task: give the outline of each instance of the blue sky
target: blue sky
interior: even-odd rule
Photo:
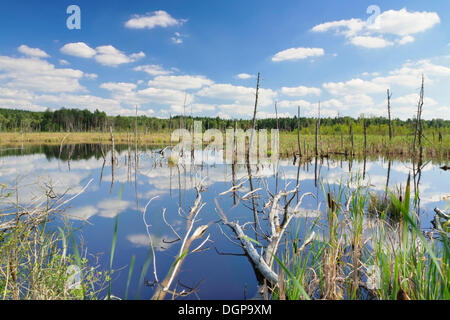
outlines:
[[[111,114],[133,115],[136,103],[141,114],[163,117],[181,113],[186,98],[186,113],[229,118],[249,118],[252,114],[257,72],[262,74],[260,103],[258,114],[260,118],[273,116],[275,101],[281,116],[294,116],[300,104],[303,115],[315,117],[319,100],[323,116],[349,115],[354,117],[386,114],[386,89],[392,89],[392,116],[406,119],[415,115],[421,76],[425,75],[425,91],[424,118],[450,118],[450,94],[448,89],[450,81],[450,4],[447,0],[432,1],[287,1],[277,2],[270,0],[250,1],[170,1],[41,1],[1,0],[0,8],[0,107],[34,110],[56,109],[62,107],[98,109]],[[68,5],[77,4],[81,11],[81,30],[69,30],[66,25]],[[366,12],[371,4],[380,10]]]

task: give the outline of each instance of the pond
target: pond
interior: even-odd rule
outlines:
[[[55,195],[77,196],[66,205],[61,217],[54,220],[51,227],[70,221],[72,228],[77,229],[77,239],[88,252],[88,258],[99,265],[101,269],[108,270],[116,215],[118,218],[117,244],[113,262],[112,295],[124,298],[130,262],[135,255],[135,266],[129,289],[129,297],[147,299],[151,297],[155,289],[149,285],[155,281],[153,265],[149,265],[144,277],[145,283],[141,288],[139,282],[141,270],[151,254],[149,234],[155,249],[156,274],[160,280],[165,277],[179,251],[181,242],[176,239],[186,231],[186,216],[196,200],[196,186],[202,185],[201,193],[203,206],[199,212],[197,226],[209,225],[203,240],[209,238],[198,251],[187,256],[174,283],[179,290],[196,287],[195,293],[185,299],[244,299],[259,298],[258,278],[249,260],[238,245],[233,242],[233,234],[220,221],[215,198],[230,220],[238,221],[242,224],[254,221],[254,213],[264,222],[262,210],[267,203],[268,193],[275,193],[285,188],[292,189],[300,182],[299,195],[310,192],[315,196],[306,197],[301,205],[302,212],[292,224],[303,226],[322,215],[326,204],[323,189],[346,181],[358,172],[362,183],[369,184],[373,191],[383,193],[387,185],[391,188],[405,184],[409,173],[413,174],[418,165],[410,160],[374,158],[348,160],[344,158],[328,159],[312,159],[300,165],[289,159],[280,159],[277,164],[244,165],[231,165],[220,163],[221,154],[213,152],[196,154],[192,162],[190,156],[175,164],[168,160],[168,153],[161,154],[158,147],[140,147],[137,155],[126,146],[116,146],[116,166],[111,166],[111,151],[103,152],[100,145],[82,144],[61,146],[15,146],[3,147],[0,153],[0,182],[11,188],[17,187],[17,201],[24,207],[30,206],[43,196],[44,189],[51,188]],[[450,191],[448,172],[441,170],[439,161],[424,161],[415,180],[419,182],[420,206],[422,229],[430,228],[434,208],[447,205],[443,199]],[[241,183],[241,187],[235,193],[220,194]],[[202,240],[197,240],[192,249],[201,244]],[[248,235],[257,238],[255,233]]]

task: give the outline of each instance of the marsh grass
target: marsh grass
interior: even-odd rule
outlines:
[[[274,257],[278,265],[280,282],[273,291],[273,298],[294,300],[301,299],[393,299],[401,298],[418,299],[450,299],[449,276],[450,249],[448,235],[440,233],[437,239],[426,239],[421,230],[418,215],[418,190],[412,195],[409,176],[404,191],[399,187],[383,195],[371,193],[368,186],[362,185],[361,175],[355,174],[346,182],[341,181],[337,186],[321,185],[327,204],[323,217],[314,220],[300,238],[300,223],[288,233],[284,253]],[[67,225],[54,231],[49,230],[48,221],[45,217],[30,223],[23,219],[0,231],[0,292],[2,299],[99,299],[107,286],[107,299],[112,299],[112,284],[113,262],[117,240],[119,216],[116,217],[112,239],[109,268],[109,272],[102,272],[88,261],[86,250],[78,246],[74,231]],[[140,297],[141,290],[153,256],[150,249],[140,273],[136,299]],[[70,271],[70,266],[77,266],[81,272],[80,286],[71,290],[67,285],[73,275]],[[126,300],[135,264],[135,255],[129,265],[125,296]],[[372,277],[368,267],[374,267],[378,278],[372,287],[367,279]],[[173,272],[173,267],[186,257],[182,251],[167,274]],[[13,195],[1,188],[0,198],[9,198]],[[313,232],[319,230],[320,234],[315,237]],[[0,225],[4,221],[0,214]],[[17,212],[18,218],[24,212]],[[313,236],[311,243],[306,240]]]
[[[0,136],[0,145],[4,146],[21,144],[34,145],[39,144],[60,145],[63,140],[65,144],[95,143],[110,144],[110,133],[94,132],[75,132],[71,133],[61,132],[34,132],[30,133],[10,132],[2,132]],[[364,136],[356,133],[353,138],[353,156],[371,155],[408,156],[414,156],[412,135],[401,135],[393,137],[391,142],[387,136],[368,134],[366,148],[364,148]],[[337,134],[321,135],[321,148],[318,153],[323,155],[336,154],[343,154],[352,155],[352,146],[351,139],[348,135],[344,135],[341,143],[341,136]],[[450,136],[444,133],[442,143],[434,136],[424,140],[423,155],[426,157],[447,159],[450,152]],[[138,132],[138,145],[171,145],[171,131],[159,131],[157,132]],[[282,156],[298,153],[298,137],[296,132],[280,131],[279,136],[279,150]],[[315,154],[314,147],[315,135],[306,132],[300,134],[301,146],[306,148],[302,152],[304,157],[311,157]],[[115,144],[129,144],[129,134],[125,132],[114,132]],[[268,141],[270,150],[270,134],[268,134]]]
[[[364,135],[360,134],[355,134],[353,138],[354,148],[353,146],[354,156],[373,155],[380,154],[392,156],[414,156],[413,147],[413,136],[395,136],[390,142],[388,136],[368,134],[366,148],[364,148]],[[337,134],[321,135],[322,146],[321,150],[319,145],[319,154],[343,154],[352,155],[352,144],[350,136],[344,135],[341,143],[341,136]],[[450,147],[450,137],[444,134],[442,142],[432,138],[424,140],[423,155],[432,158],[443,157],[444,160],[449,155]],[[281,154],[296,152],[298,151],[298,138],[296,132],[280,132],[280,150]],[[315,136],[310,134],[301,135],[301,144],[306,146],[306,150],[302,150],[305,156],[314,156]]]
[[[0,218],[0,297],[4,300],[23,300],[98,299],[108,274],[99,270],[99,265],[88,260],[86,250],[79,246],[75,239],[74,232],[65,219],[64,226],[51,229],[50,222],[56,214],[52,210],[52,198],[47,192],[47,203],[42,207],[23,208],[18,204],[14,207],[8,207],[10,198],[14,198],[14,192],[2,192],[0,196],[1,203]],[[59,204],[60,199],[55,202]],[[6,186],[3,190],[7,190]]]
[[[290,245],[278,260],[283,280],[274,290],[273,298],[293,300],[311,297],[317,299],[372,299],[391,300],[402,299],[421,300],[450,299],[450,251],[448,234],[440,233],[438,238],[426,238],[420,228],[420,221],[416,214],[418,210],[418,192],[411,194],[409,177],[404,191],[399,195],[400,189],[395,192],[389,191],[389,201],[382,202],[381,208],[384,213],[389,205],[395,209],[400,218],[395,222],[382,215],[368,215],[368,208],[376,206],[370,203],[372,197],[368,188],[361,186],[359,177],[355,176],[353,181],[344,187],[342,182],[337,188],[323,188],[328,203],[324,225],[319,226],[323,234],[316,238],[305,252],[297,253],[297,248],[300,241],[298,231],[291,232]],[[318,228],[314,223],[308,232]]]
[[[369,192],[369,201],[367,209],[367,213],[376,217],[377,216],[383,219],[389,219],[394,222],[399,222],[402,217],[402,213],[400,208],[397,204],[396,200],[401,203],[403,202],[402,197],[401,190],[398,186],[393,191],[389,191],[385,193]]]
[[[173,154],[171,153],[168,158],[168,166],[171,167],[176,167],[178,164],[180,160],[178,156],[175,154]]]
[[[0,145],[16,144],[16,146],[19,144],[39,144],[60,145],[65,136],[64,144],[100,143],[109,144],[110,142],[110,133],[92,132],[75,132],[71,133],[63,132],[43,132],[23,133],[23,134],[16,132],[2,132],[0,135]],[[159,145],[164,144],[170,145],[170,132],[154,132],[145,135],[144,133],[138,135],[138,144],[155,144]],[[129,135],[125,132],[114,132],[115,144],[127,144],[129,141]]]
[[[59,231],[51,231],[45,230],[45,224],[31,227],[20,222],[12,229],[6,232],[2,232],[0,238],[0,292],[2,300],[29,300],[44,300],[97,299],[107,274],[100,271],[98,267],[92,267],[87,258],[78,254],[78,247],[75,253],[69,254],[70,248],[67,240],[70,236],[70,231],[66,229],[59,229]],[[70,286],[76,284],[78,280],[75,276],[73,266],[77,266],[80,272],[79,285]]]

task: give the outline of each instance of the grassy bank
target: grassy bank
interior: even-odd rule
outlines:
[[[63,142],[65,144],[97,143],[111,144],[110,133],[78,132],[73,133],[57,132],[48,132],[18,133],[11,132],[13,133],[0,133],[0,145],[25,144],[42,144],[59,145]],[[162,132],[160,133],[153,133],[145,135],[139,134],[139,144],[170,144],[170,132]],[[118,144],[126,144],[130,141],[134,141],[134,134],[115,132],[114,135],[115,142]]]
[[[56,201],[49,191],[46,206],[25,208],[14,203],[14,191],[2,185],[0,197],[0,201],[2,208],[0,212],[0,300],[62,300],[99,299],[98,294],[102,289],[108,277],[108,273],[102,272],[95,266],[89,264],[84,250],[78,246],[74,238],[73,231],[67,227],[61,227],[51,230],[48,225],[50,221],[58,216],[60,204],[64,201],[60,198]]]
[[[358,135],[351,136],[347,135],[322,135],[318,140],[318,155],[326,156],[336,154],[354,156],[367,154],[372,155],[413,156],[418,154],[419,147],[417,146],[415,152],[413,147],[414,141],[414,136],[395,136],[390,142],[389,137],[380,135]],[[0,133],[0,146],[44,144],[53,145],[91,143],[111,144],[110,133],[82,132],[69,133],[59,132],[37,132],[35,133]],[[437,158],[435,157],[448,158],[450,154],[450,135],[444,135],[441,141],[435,134],[423,140],[423,156]],[[297,132],[281,131],[280,136],[280,152],[282,156],[292,156],[299,153]],[[171,133],[167,131],[146,133],[138,132],[138,145],[171,145]],[[300,136],[300,146],[303,156],[310,157],[315,156],[315,135],[305,134]],[[120,132],[114,132],[115,144],[134,144],[134,133]]]
[[[291,230],[282,241],[284,248],[276,253],[278,284],[273,287],[272,298],[293,300],[298,299],[415,299],[426,300],[450,298],[450,250],[448,232],[438,224],[432,236],[423,234],[418,216],[418,194],[411,194],[409,177],[404,191],[387,192],[385,200],[373,196],[368,187],[360,184],[361,178],[357,175],[344,184],[323,187],[323,192],[328,200],[322,221],[315,220],[305,225],[305,232],[300,237],[300,224],[285,226]],[[49,187],[43,207],[23,208],[14,202],[14,190],[3,186],[0,190],[0,198],[3,208],[0,212],[0,299],[96,299],[105,297],[105,290],[108,286],[108,298],[111,293],[110,275],[113,271],[113,262],[119,224],[116,216],[110,255],[109,273],[89,264],[84,251],[76,245],[71,227],[50,230],[47,223],[60,213],[61,203],[68,203],[62,198],[55,198]],[[187,231],[179,252],[161,285],[168,288],[188,254],[191,242],[202,238],[208,225],[193,228],[196,216],[203,206],[200,188],[190,212],[193,220],[187,219]],[[140,289],[154,254],[152,245],[138,279]],[[134,255],[128,268],[127,293],[134,267]],[[79,286],[72,287],[74,270],[80,270]],[[164,299],[165,293],[157,290],[153,299]],[[147,229],[146,206],[143,212],[143,220]],[[191,252],[196,252],[205,242]]]
[[[277,285],[274,292],[274,298],[291,300],[308,298],[323,299],[370,299],[393,300],[432,300],[437,299],[448,300],[450,296],[450,246],[447,232],[435,230],[433,236],[425,236],[420,227],[420,221],[416,213],[418,209],[417,195],[411,194],[409,177],[405,189],[400,195],[388,192],[391,204],[390,208],[386,207],[374,215],[370,192],[359,184],[356,188],[323,189],[328,198],[326,226],[322,228],[323,232],[309,245],[307,250],[298,250],[303,241],[298,237],[298,228],[292,232],[290,240],[293,245],[286,249],[279,262],[282,285]],[[367,207],[372,207],[372,213],[368,212]],[[391,216],[394,210],[398,216]],[[312,228],[307,234],[313,233]]]
[[[418,153],[419,147],[416,147],[416,154],[414,151],[414,136],[396,136],[390,141],[388,136],[376,135],[367,135],[366,138],[362,135],[355,135],[352,137],[348,135],[323,135],[318,140],[318,155],[325,155],[342,154],[360,156],[365,154],[372,155],[413,156]],[[431,157],[441,157],[448,158],[450,153],[450,135],[444,136],[441,143],[436,136],[424,141],[423,146],[423,155]],[[280,132],[280,152],[283,154],[292,154],[292,152],[298,152],[298,137],[296,133]],[[315,155],[315,135],[304,135],[300,137],[300,146],[304,155],[311,156]]]

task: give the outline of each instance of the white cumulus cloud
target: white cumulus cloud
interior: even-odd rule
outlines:
[[[142,65],[134,68],[133,70],[138,71],[146,72],[148,74],[153,76],[166,75],[173,73],[173,71],[164,69],[162,66],[158,65]]]
[[[392,34],[401,36],[405,36],[423,32],[431,28],[440,23],[440,16],[435,12],[409,12],[405,7],[400,10],[389,10],[382,13],[375,19],[374,23],[368,25],[366,29],[384,34]]]
[[[67,68],[57,68],[52,64],[44,60],[32,58],[14,58],[6,56],[0,56],[0,69],[3,73],[0,78],[0,85],[2,80],[7,82],[7,87],[26,89],[47,92],[72,92],[86,90],[80,85],[79,81],[84,75],[83,71]]]
[[[69,43],[63,46],[60,50],[63,54],[84,58],[91,58],[96,55],[96,51],[83,42],[79,42],[75,43]]]
[[[29,47],[26,45],[22,45],[18,47],[18,51],[21,52],[21,53],[31,57],[46,58],[50,57],[46,52],[38,48],[33,48]]]
[[[276,54],[272,57],[272,61],[277,62],[289,60],[298,60],[305,59],[310,57],[323,56],[324,54],[324,49],[320,48],[308,48],[301,47],[297,48],[292,48],[281,51]]]
[[[154,12],[143,15],[136,15],[125,23],[125,27],[133,29],[152,29],[158,27],[162,27],[164,28],[172,26],[176,26],[182,24],[187,20],[181,19],[177,19],[173,18],[170,14],[163,10],[159,10]]]
[[[402,45],[414,42],[415,38],[412,35],[424,32],[432,28],[436,25],[440,23],[440,16],[435,12],[420,11],[411,12],[404,8],[397,10],[390,10],[383,12],[370,22],[357,18],[326,22],[315,26],[310,30],[317,33],[322,33],[330,31],[335,31],[337,35],[342,35],[349,39],[353,45],[371,49],[384,48],[395,44]]]
[[[69,43],[63,46],[60,50],[62,53],[73,56],[84,58],[93,58],[99,63],[106,66],[110,66],[115,67],[121,64],[129,63],[134,62],[146,56],[144,52],[135,53],[128,55],[111,45],[98,46],[95,50],[83,42],[78,42],[76,43]]]
[[[281,89],[281,93],[288,96],[295,96],[299,97],[309,95],[315,95],[317,96],[321,94],[321,90],[320,88],[301,86],[297,86],[299,87],[282,87]]]
[[[241,79],[249,79],[254,77],[255,76],[245,73],[241,73],[235,76],[238,78]]]
[[[395,43],[385,40],[385,39],[381,37],[365,36],[357,36],[352,38],[351,37],[351,41],[354,45],[367,48],[384,48],[388,46],[391,46]]]
[[[199,89],[205,86],[213,84],[213,81],[203,76],[195,76],[183,75],[179,76],[158,76],[148,82],[149,87],[168,88],[180,90]]]
[[[236,86],[231,84],[214,84],[204,88],[197,92],[196,96],[202,97],[221,100],[227,100],[232,102],[232,105],[240,105],[253,106],[255,99],[255,88],[249,87],[240,86]],[[258,101],[259,105],[264,106],[272,105],[274,99],[277,95],[277,93],[271,89],[260,88],[259,93],[259,99]]]
[[[95,59],[98,62],[103,65],[110,66],[117,66],[121,64],[133,62],[146,56],[143,52],[136,53],[128,56],[121,51],[110,45],[105,46],[100,46],[96,48],[97,52]]]
[[[133,83],[128,83],[122,82],[116,83],[112,82],[108,82],[100,85],[101,88],[111,91],[115,91],[128,92],[133,91],[135,88],[136,90],[137,85]]]

